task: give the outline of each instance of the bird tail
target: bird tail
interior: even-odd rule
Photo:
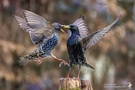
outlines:
[[[84,63],[83,65],[90,68],[95,69],[95,68],[88,64],[89,63]]]
[[[29,54],[22,57],[21,57],[19,61],[18,61],[20,65],[24,66],[29,62],[33,60],[38,58],[36,53],[32,52],[34,53],[29,53]]]

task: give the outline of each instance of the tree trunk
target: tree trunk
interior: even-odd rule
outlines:
[[[59,90],[93,90],[92,85],[91,85],[89,80],[85,80],[73,78],[61,78],[59,82]]]

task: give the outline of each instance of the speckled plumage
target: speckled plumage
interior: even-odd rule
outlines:
[[[57,23],[54,23],[52,24],[40,16],[32,12],[26,10],[22,10],[22,15],[23,13],[24,18],[18,17],[20,16],[13,15],[13,17],[15,20],[23,30],[29,33],[30,35],[31,40],[36,46],[35,50],[31,53],[20,58],[19,63],[23,65],[23,66],[27,64],[28,62],[33,60],[40,59],[41,62],[43,57],[44,58],[49,55],[50,56],[51,56],[55,59],[62,62],[62,63],[67,64],[64,60],[58,58],[51,53],[51,52],[57,44],[58,42],[58,31],[62,30],[61,29],[61,24]]]
[[[44,38],[43,41],[38,44],[37,45],[36,49],[34,50],[35,51],[27,55],[20,58],[21,60],[18,62],[24,66],[29,62],[33,60],[37,60],[38,58],[37,54],[40,56],[38,57],[45,58],[47,56],[51,56],[52,53],[51,52],[57,44],[58,42],[58,31],[60,30],[54,29],[55,30],[53,36],[52,37],[48,39]]]
[[[93,67],[89,65],[86,61],[86,58],[84,56],[84,51],[83,53],[81,42],[79,42],[79,38],[81,38],[79,32],[78,34],[78,30],[77,26],[72,25],[74,26],[73,27],[77,28],[73,31],[74,30],[71,31],[72,33],[68,40],[67,41],[67,45],[68,53],[70,58],[69,63],[71,69],[72,67],[72,65],[79,65],[79,67],[84,66],[89,67],[95,69]]]
[[[44,42],[43,43],[40,47],[43,52],[48,55],[51,55],[51,50],[54,49],[55,45],[56,46],[58,42],[58,34],[59,33],[55,32],[54,36],[48,40]],[[42,57],[44,56],[39,54],[40,57]]]
[[[67,41],[67,45],[68,53],[70,58],[69,62],[70,68],[68,75],[67,76],[68,78],[73,64],[75,65],[79,65],[79,69],[78,76],[78,78],[80,74],[80,70],[81,66],[84,66],[89,67],[93,69],[94,69],[93,67],[86,62],[86,58],[84,57],[84,53],[92,46],[96,44],[106,33],[108,33],[112,26],[119,20],[120,16],[120,14],[117,19],[112,23],[106,27],[91,34],[89,34],[87,25],[86,24],[84,16],[82,16],[75,21],[74,23],[67,26],[68,25],[63,25],[64,28],[68,28],[69,29],[68,33],[69,35],[69,39]]]
[[[70,67],[72,67],[73,63],[75,65],[84,65],[86,62],[86,60],[83,53],[81,45],[79,42],[75,42],[73,43],[72,41],[72,45],[70,42],[67,42],[67,47],[70,58],[69,65],[70,63]],[[71,39],[67,40],[70,41],[70,40]]]

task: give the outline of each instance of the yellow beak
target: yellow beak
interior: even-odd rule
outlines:
[[[59,29],[63,32],[66,32],[62,29]]]
[[[71,27],[68,25],[62,25],[63,28],[69,29]]]

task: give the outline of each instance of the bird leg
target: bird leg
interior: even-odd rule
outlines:
[[[80,78],[80,73],[81,65],[79,65],[78,75],[77,78]]]
[[[66,61],[59,58],[58,58],[51,53],[51,56],[56,60],[61,62],[59,65],[60,68],[62,64],[66,65],[70,66],[69,65]]]
[[[70,77],[71,70],[71,68],[68,72],[67,76],[66,77],[66,78],[70,78],[69,75]]]
[[[59,65],[60,68],[62,64],[66,65],[70,66],[69,65],[66,61],[56,57],[57,58],[53,58],[56,60],[61,62]]]
[[[79,69],[77,78],[80,78],[80,71]]]
[[[41,64],[43,60],[39,55],[40,54],[36,54],[38,58],[38,63]]]

